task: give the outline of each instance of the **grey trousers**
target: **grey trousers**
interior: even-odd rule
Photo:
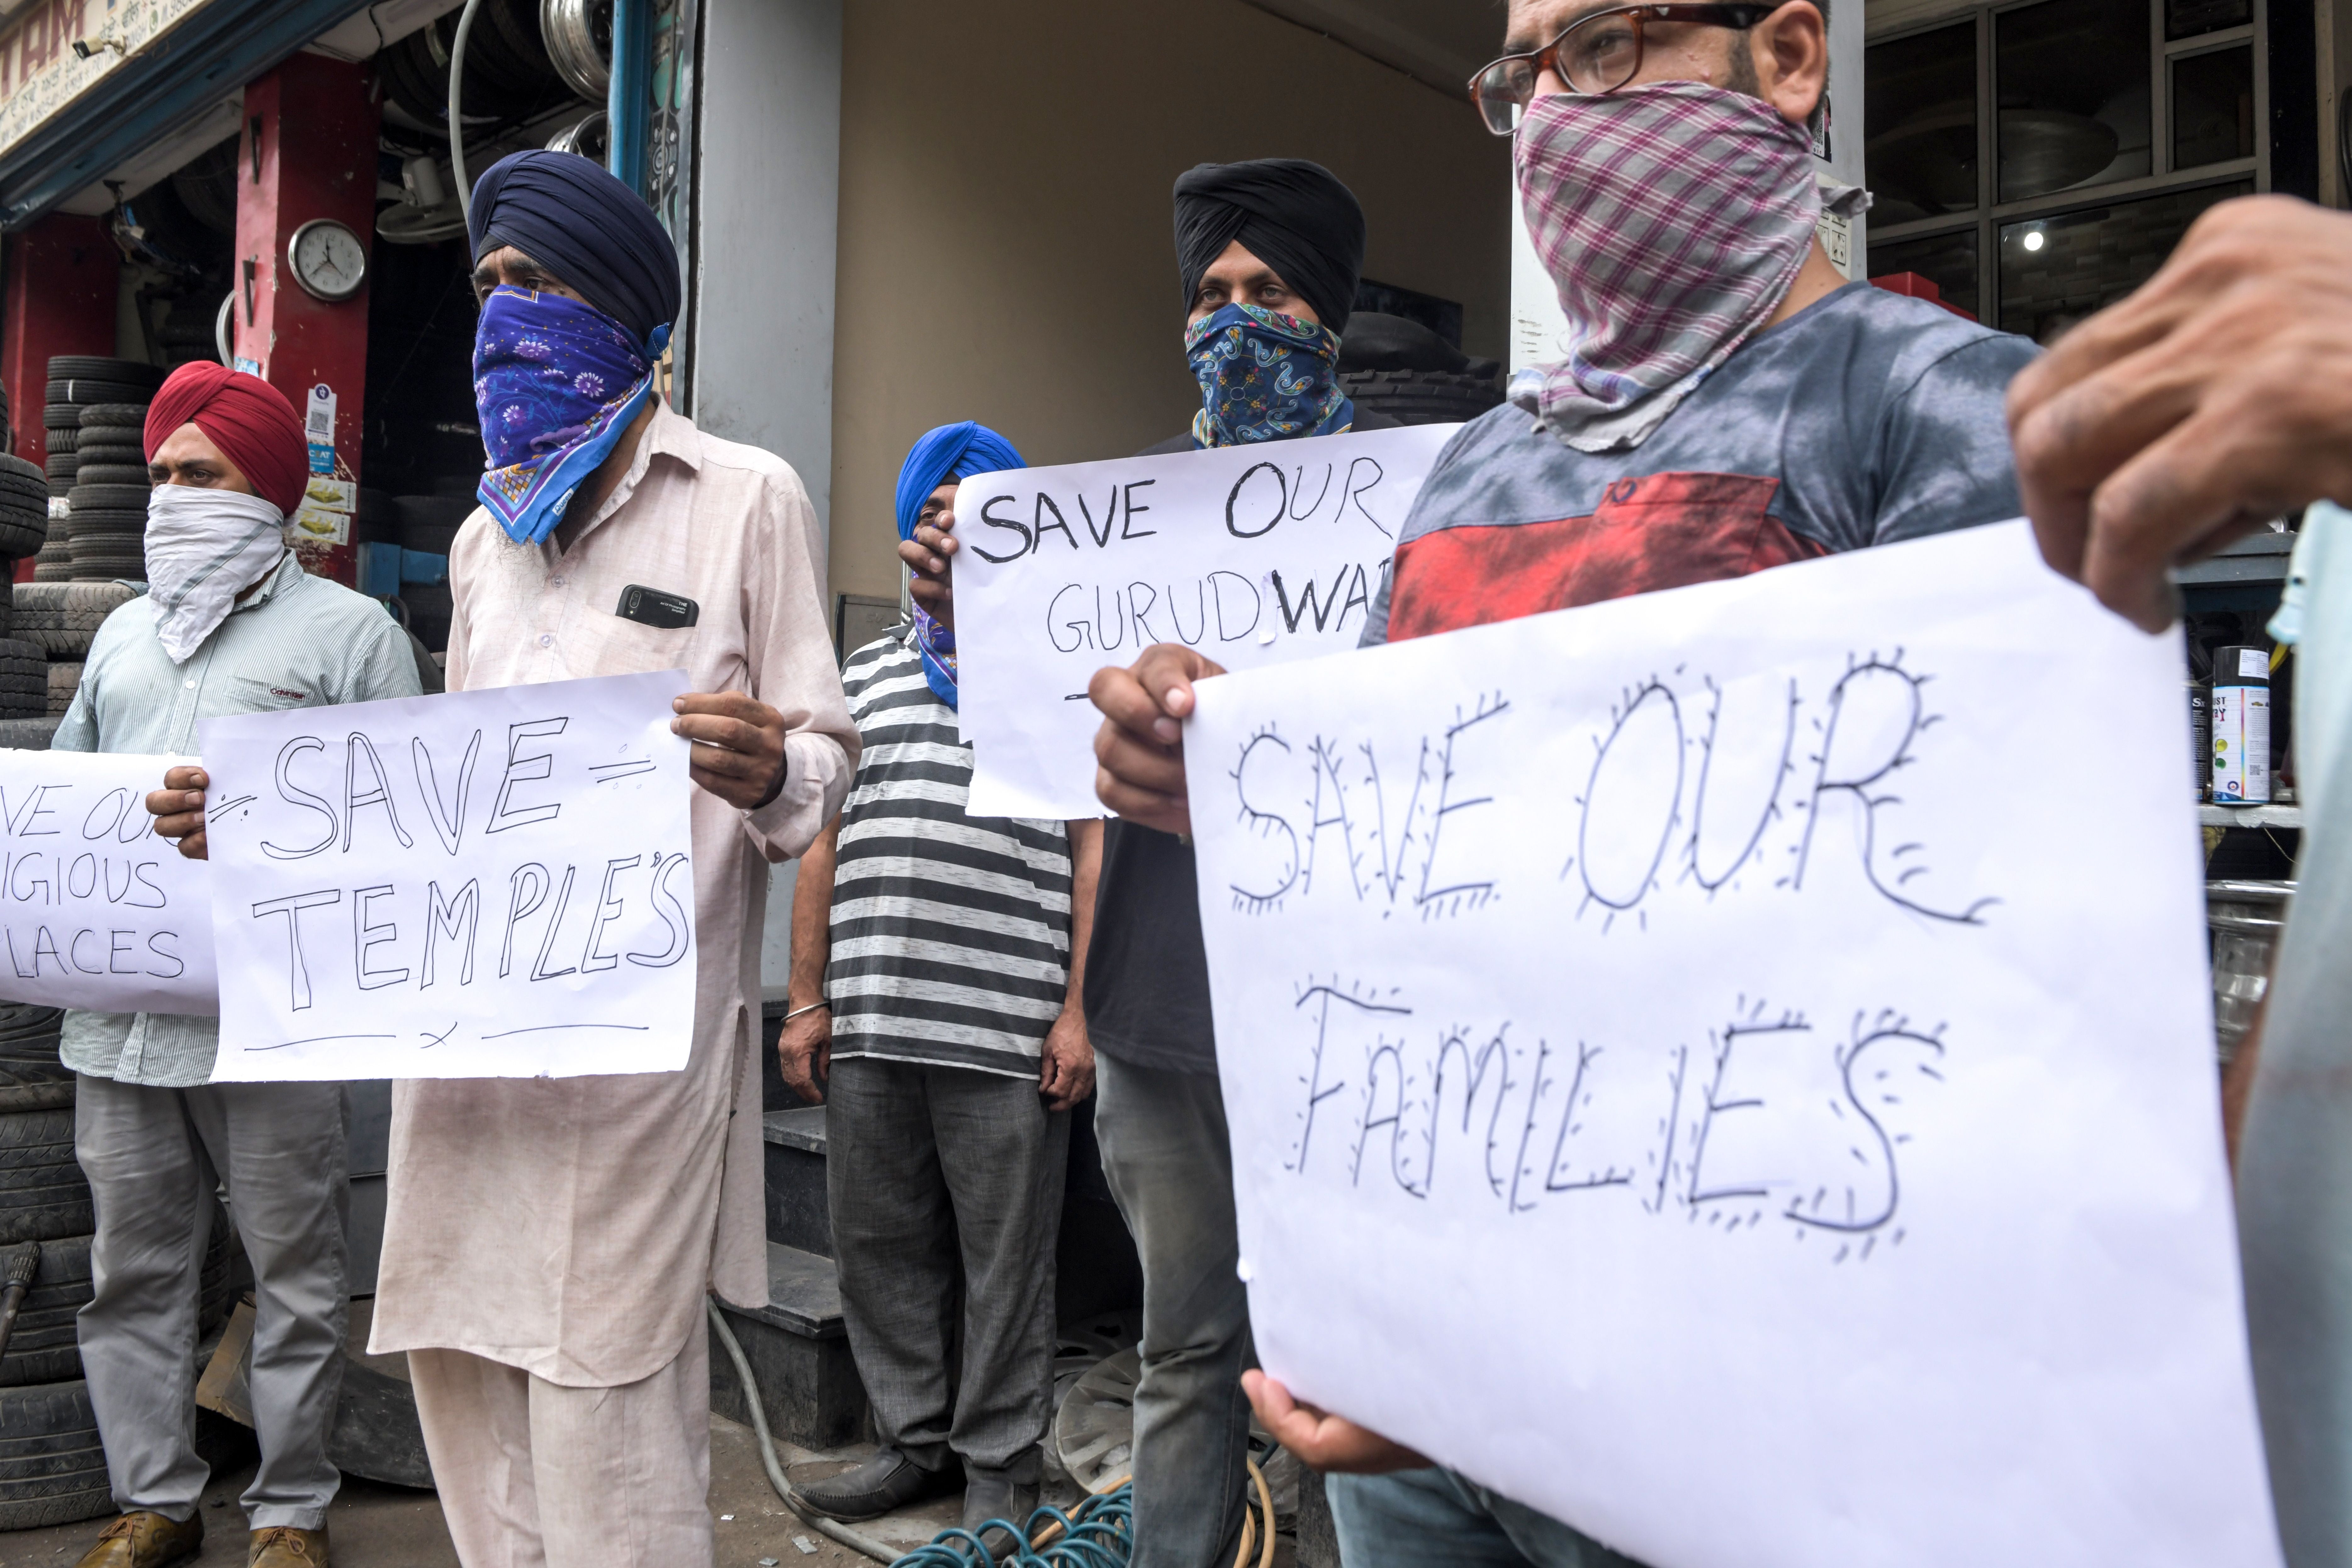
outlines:
[[[1097,1054],[1096,1130],[1109,1185],[1139,1248],[1145,1282],[1141,1374],[1135,1399],[1134,1488],[1135,1547],[1130,1568],[1221,1568],[1234,1558],[1244,1504],[1249,1408],[1238,1380],[1253,1361],[1245,1291],[1240,1279],[1231,1152],[1218,1077],[1144,1068]]]
[[[1046,1111],[1034,1081],[969,1069],[852,1058],[833,1062],[826,1098],[828,1200],[847,1336],[871,1404],[878,1440],[932,1470],[958,1457],[969,1472],[1000,1473],[1016,1484],[1036,1484],[1051,1410],[1056,1243],[1067,1160],[1069,1114]],[[961,1283],[961,1373],[950,1385],[950,1359],[957,1354],[959,1278]]]
[[[324,1453],[342,1377],[347,1304],[344,1214],[348,1201],[343,1087],[335,1083],[220,1084],[185,1089],[152,1088],[81,1075],[77,1098],[77,1155],[95,1194],[94,1299],[78,1317],[79,1345],[117,1505],[184,1520],[195,1510],[209,1472],[194,1447],[198,1281],[215,1187],[225,1177],[232,1215],[257,1279],[250,1389],[262,1459],[243,1500],[250,1528],[320,1528],[341,1477]]]

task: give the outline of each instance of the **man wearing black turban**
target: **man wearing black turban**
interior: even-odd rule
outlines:
[[[817,522],[801,480],[774,455],[708,437],[660,398],[655,371],[681,297],[675,247],[644,201],[597,165],[571,153],[530,152],[499,162],[477,184],[469,221],[480,298],[474,376],[492,463],[449,557],[455,610],[446,679],[452,691],[674,668],[688,672],[670,728],[688,741],[697,971],[691,1044],[683,1070],[636,1075],[400,1082],[395,1087],[387,1217],[372,1349],[407,1352],[424,1436],[457,1556],[466,1563],[711,1564],[706,1290],[749,1308],[768,1300],[759,1117],[735,1114],[759,1045],[758,948],[770,862],[800,857],[844,801],[858,744],[832,656],[822,597]],[[646,617],[646,602],[688,607]]]
[[[1225,164],[1202,163],[1179,177],[1174,185],[1175,235],[1183,303],[1189,315],[1197,302],[1203,277],[1235,242],[1276,274],[1311,310],[1313,318],[1336,334],[1343,332],[1351,310],[1365,249],[1366,226],[1361,209],[1349,189],[1320,165],[1304,160],[1269,159]]]

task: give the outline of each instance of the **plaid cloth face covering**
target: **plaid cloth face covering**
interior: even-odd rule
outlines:
[[[1697,82],[1673,80],[1601,96],[1560,95],[1534,99],[1516,136],[1515,164],[1528,229],[1575,334],[1570,358],[1515,379],[1512,397],[1570,447],[1591,453],[1638,447],[1693,388],[1759,330],[1782,300],[1807,258],[1822,210],[1807,132],[1759,99]]]

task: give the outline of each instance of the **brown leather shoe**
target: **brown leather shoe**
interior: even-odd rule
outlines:
[[[120,1516],[102,1531],[90,1550],[80,1559],[77,1568],[162,1568],[194,1558],[201,1552],[204,1531],[201,1512],[182,1522],[151,1510],[134,1510]]]
[[[280,1526],[253,1531],[250,1538],[248,1568],[327,1568],[329,1558],[328,1533],[324,1528],[313,1531]]]

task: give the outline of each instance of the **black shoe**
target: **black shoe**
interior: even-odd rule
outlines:
[[[883,1448],[860,1465],[842,1474],[794,1489],[798,1499],[817,1513],[848,1523],[872,1520],[907,1506],[953,1492],[962,1484],[960,1468],[951,1463],[937,1470],[927,1470],[893,1448]]]
[[[1002,1528],[983,1531],[982,1527],[992,1520],[1005,1521],[1024,1529],[1039,1501],[1039,1486],[1016,1484],[999,1474],[968,1472],[961,1523],[963,1530],[976,1533],[995,1560],[1002,1561],[1013,1554],[1017,1543]]]

